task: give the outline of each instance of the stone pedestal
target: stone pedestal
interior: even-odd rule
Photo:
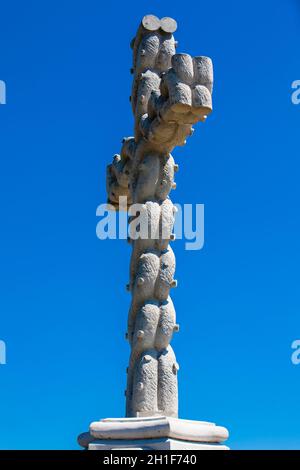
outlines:
[[[132,418],[110,418],[91,423],[89,432],[81,434],[78,439],[79,444],[83,447],[90,450],[226,450],[229,448],[222,444],[228,437],[228,431],[223,427],[217,426],[213,423],[180,419],[161,416],[154,417]]]

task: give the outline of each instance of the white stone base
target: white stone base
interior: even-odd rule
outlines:
[[[217,426],[213,423],[179,419],[161,416],[154,417],[132,418],[111,418],[92,423],[90,426],[90,431],[79,436],[78,441],[81,446],[90,450],[124,450],[128,449],[135,450],[226,450],[229,448],[221,443],[228,438],[228,431],[223,427]]]

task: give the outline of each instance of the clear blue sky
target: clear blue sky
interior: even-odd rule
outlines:
[[[7,345],[7,365],[0,367],[0,448],[77,449],[76,436],[87,429],[92,420],[123,415],[128,345],[124,339],[130,297],[124,288],[128,280],[129,246],[123,241],[101,241],[96,238],[96,207],[105,200],[105,169],[113,154],[119,151],[121,138],[132,134],[133,121],[129,104],[131,55],[130,42],[144,13],[175,17],[180,25],[176,34],[181,52],[213,57],[215,71],[214,112],[205,125],[200,124],[186,146],[173,152],[180,166],[174,202],[205,204],[205,248],[200,251],[185,251],[183,241],[176,242],[178,288],[173,295],[181,328],[173,343],[180,366],[180,417],[213,421],[227,426],[231,434],[229,445],[233,448],[300,448],[299,405],[300,367],[291,364],[291,342],[300,338],[300,210],[300,182],[299,139],[300,107],[291,104],[291,83],[300,78],[300,0],[185,2],[180,0],[115,2],[104,3],[97,0],[10,1],[1,3],[0,58],[0,79],[7,82],[7,104],[0,107],[1,194],[0,337]]]

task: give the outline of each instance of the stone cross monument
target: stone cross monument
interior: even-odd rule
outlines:
[[[171,190],[176,188],[174,177],[179,168],[171,154],[175,147],[184,145],[188,136],[193,134],[193,125],[200,121],[204,122],[212,110],[213,66],[210,58],[202,56],[191,57],[187,54],[175,53],[178,45],[173,36],[177,28],[177,22],[171,18],[159,18],[148,14],[143,19],[131,44],[133,52],[133,81],[130,99],[135,121],[133,137],[124,138],[120,153],[107,168],[107,184],[108,202],[118,210],[127,209],[130,217],[130,235],[128,240],[132,246],[129,283],[127,287],[132,297],[128,318],[127,337],[131,350],[127,375],[126,404],[126,418],[105,419],[91,424],[89,433],[82,434],[79,438],[79,444],[90,449],[120,449],[124,448],[147,449],[223,449],[227,447],[220,443],[228,437],[227,429],[210,423],[178,419],[178,395],[177,374],[179,367],[173,350],[170,344],[174,332],[179,331],[174,306],[170,296],[170,290],[178,285],[175,279],[175,256],[170,244],[176,236],[172,233],[176,209],[169,196]]]

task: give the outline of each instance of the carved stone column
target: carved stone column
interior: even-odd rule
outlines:
[[[174,332],[179,331],[174,306],[170,296],[170,290],[178,285],[175,279],[175,256],[170,244],[175,238],[172,232],[176,209],[170,198],[170,191],[176,188],[174,177],[179,168],[171,154],[174,147],[184,145],[188,136],[193,134],[193,125],[199,121],[205,121],[212,110],[213,69],[211,60],[207,57],[176,53],[177,43],[173,36],[177,26],[176,21],[170,18],[159,19],[151,14],[144,17],[131,44],[133,51],[133,81],[130,99],[135,120],[134,136],[123,139],[120,155],[116,155],[107,169],[107,184],[108,202],[119,210],[120,197],[126,198],[132,228],[146,228],[146,233],[141,234],[138,230],[131,230],[129,241],[132,245],[129,283],[127,287],[132,297],[128,318],[128,329],[126,334],[131,350],[127,373],[126,406],[126,419],[106,420],[91,424],[90,433],[79,437],[80,444],[88,448],[136,447],[137,439],[141,448],[187,448],[190,441],[192,447],[209,448],[226,439],[228,433],[225,429],[207,423],[175,419],[178,415],[178,398],[177,375],[179,367],[173,350],[170,344]],[[114,444],[106,442],[107,438],[114,440]]]

